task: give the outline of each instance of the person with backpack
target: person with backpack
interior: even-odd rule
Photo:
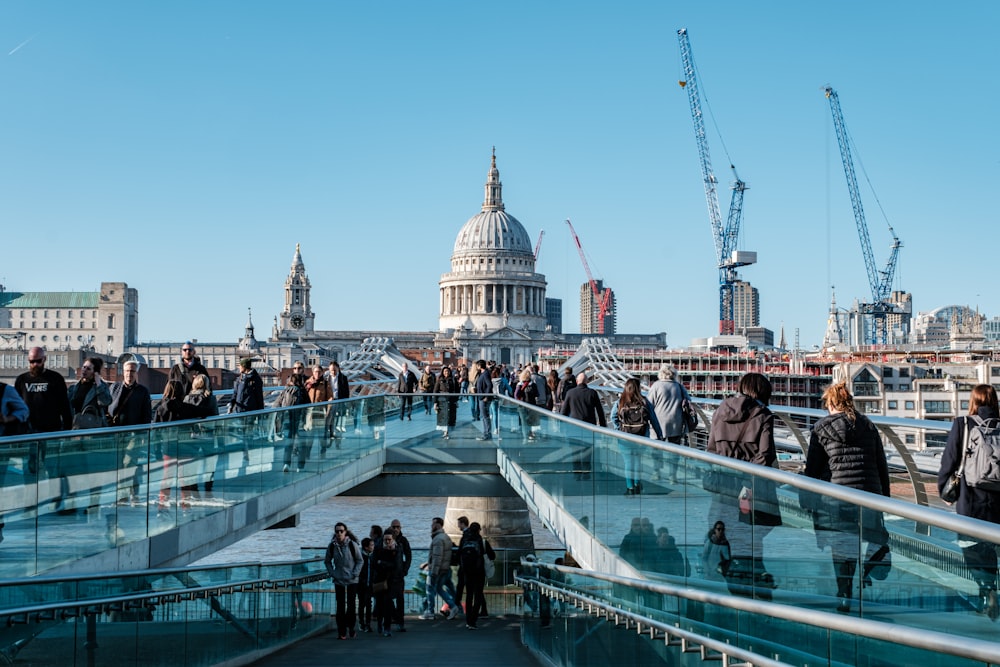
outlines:
[[[464,533],[459,546],[459,556],[465,579],[466,599],[465,607],[466,611],[466,630],[476,630],[480,611],[485,605],[484,593],[486,577],[485,563],[484,558],[488,557],[491,561],[496,559],[496,555],[488,541],[481,536],[481,525],[477,522],[472,522]]]
[[[955,419],[947,439],[938,474],[938,488],[940,493],[952,476],[962,469],[959,479],[959,495],[955,502],[957,514],[1000,524],[1000,491],[971,485],[968,473],[971,459],[968,451],[963,455],[963,449],[967,450],[974,430],[1000,427],[1000,410],[996,390],[990,384],[979,384],[971,389],[968,415]],[[993,544],[988,542],[973,542],[969,544],[963,541],[962,552],[966,565],[979,586],[978,612],[986,615],[995,622],[1000,615],[997,590],[998,568],[997,553]]]
[[[648,437],[651,429],[655,432],[657,439],[661,439],[661,430],[651,403],[642,395],[638,379],[631,378],[626,381],[619,401],[612,405],[611,421],[615,428],[621,432]],[[640,447],[625,439],[619,439],[618,445],[624,460],[624,471],[626,486],[625,496],[639,495],[642,491],[642,484],[638,477],[640,468],[641,452]]]
[[[827,387],[821,398],[830,414],[816,422],[812,430],[805,468],[805,476],[885,496],[890,496],[888,468],[881,438],[876,427],[866,416],[857,412],[845,381]],[[881,546],[889,543],[881,512],[861,507],[860,521],[857,509],[831,497],[812,494],[804,506],[812,511],[817,545],[820,550],[830,545],[837,584],[838,612],[850,612],[854,576],[857,566],[861,540]],[[863,576],[863,585],[871,585],[870,578],[866,583]]]
[[[304,443],[304,447],[298,447],[298,437],[299,425],[302,419],[302,409],[293,409],[276,414],[275,419],[283,418],[285,429],[284,435],[286,442],[284,450],[283,472],[289,472],[292,460],[293,453],[297,455],[298,463],[297,472],[302,472],[308,453],[308,442]],[[305,389],[303,374],[293,372],[289,377],[286,385],[279,398],[278,407],[291,408],[309,403],[308,395]]]
[[[327,571],[333,581],[336,601],[336,621],[339,639],[344,640],[356,637],[356,606],[358,582],[364,560],[358,540],[343,522],[335,523],[334,534],[327,548],[324,563]]]

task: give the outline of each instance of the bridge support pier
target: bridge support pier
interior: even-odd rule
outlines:
[[[509,562],[514,568],[522,556],[534,552],[534,544],[529,510],[527,504],[519,496],[495,497],[463,497],[448,497],[445,518],[445,529],[457,546],[461,538],[461,532],[458,527],[457,521],[460,516],[467,516],[470,522],[478,522],[482,527],[482,535],[490,540],[491,547],[507,550],[497,554],[497,577],[503,570],[503,562]]]

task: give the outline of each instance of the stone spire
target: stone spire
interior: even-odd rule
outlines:
[[[831,303],[826,330],[822,346],[823,350],[844,343],[842,328],[841,329],[839,316],[836,303],[834,287],[832,285],[831,290]]]
[[[254,335],[254,326],[252,322],[252,313],[250,308],[248,306],[248,320],[245,327],[245,334],[238,344],[238,349],[241,353],[250,352],[255,352],[259,350],[259,344]]]
[[[485,199],[482,208],[482,212],[497,211],[504,211],[504,206],[502,200],[502,185],[500,181],[499,171],[496,165],[495,147],[493,147],[491,162],[491,166],[485,186]]]

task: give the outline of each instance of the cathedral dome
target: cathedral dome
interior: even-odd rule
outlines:
[[[485,251],[493,253],[503,251],[518,253],[533,254],[531,241],[525,229],[517,219],[501,210],[481,211],[467,221],[457,236],[454,248],[454,254],[470,252],[479,253]]]
[[[515,218],[505,212],[502,197],[502,188],[494,150],[485,188],[485,196],[481,211],[469,219],[462,228],[457,236],[452,256],[468,254],[496,256],[498,254],[528,255],[533,257],[533,250],[530,238],[521,223]]]

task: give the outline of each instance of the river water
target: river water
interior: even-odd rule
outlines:
[[[426,549],[430,543],[430,520],[437,516],[444,517],[447,499],[439,497],[410,497],[402,498],[343,496],[335,496],[300,513],[300,521],[297,527],[261,531],[197,562],[197,566],[244,562],[268,562],[299,559],[301,548],[325,548],[331,538],[335,523],[342,522],[360,539],[367,536],[371,525],[376,524],[386,527],[395,519],[399,519],[403,530],[413,548]],[[536,549],[560,549],[564,546],[532,515],[532,527]]]

